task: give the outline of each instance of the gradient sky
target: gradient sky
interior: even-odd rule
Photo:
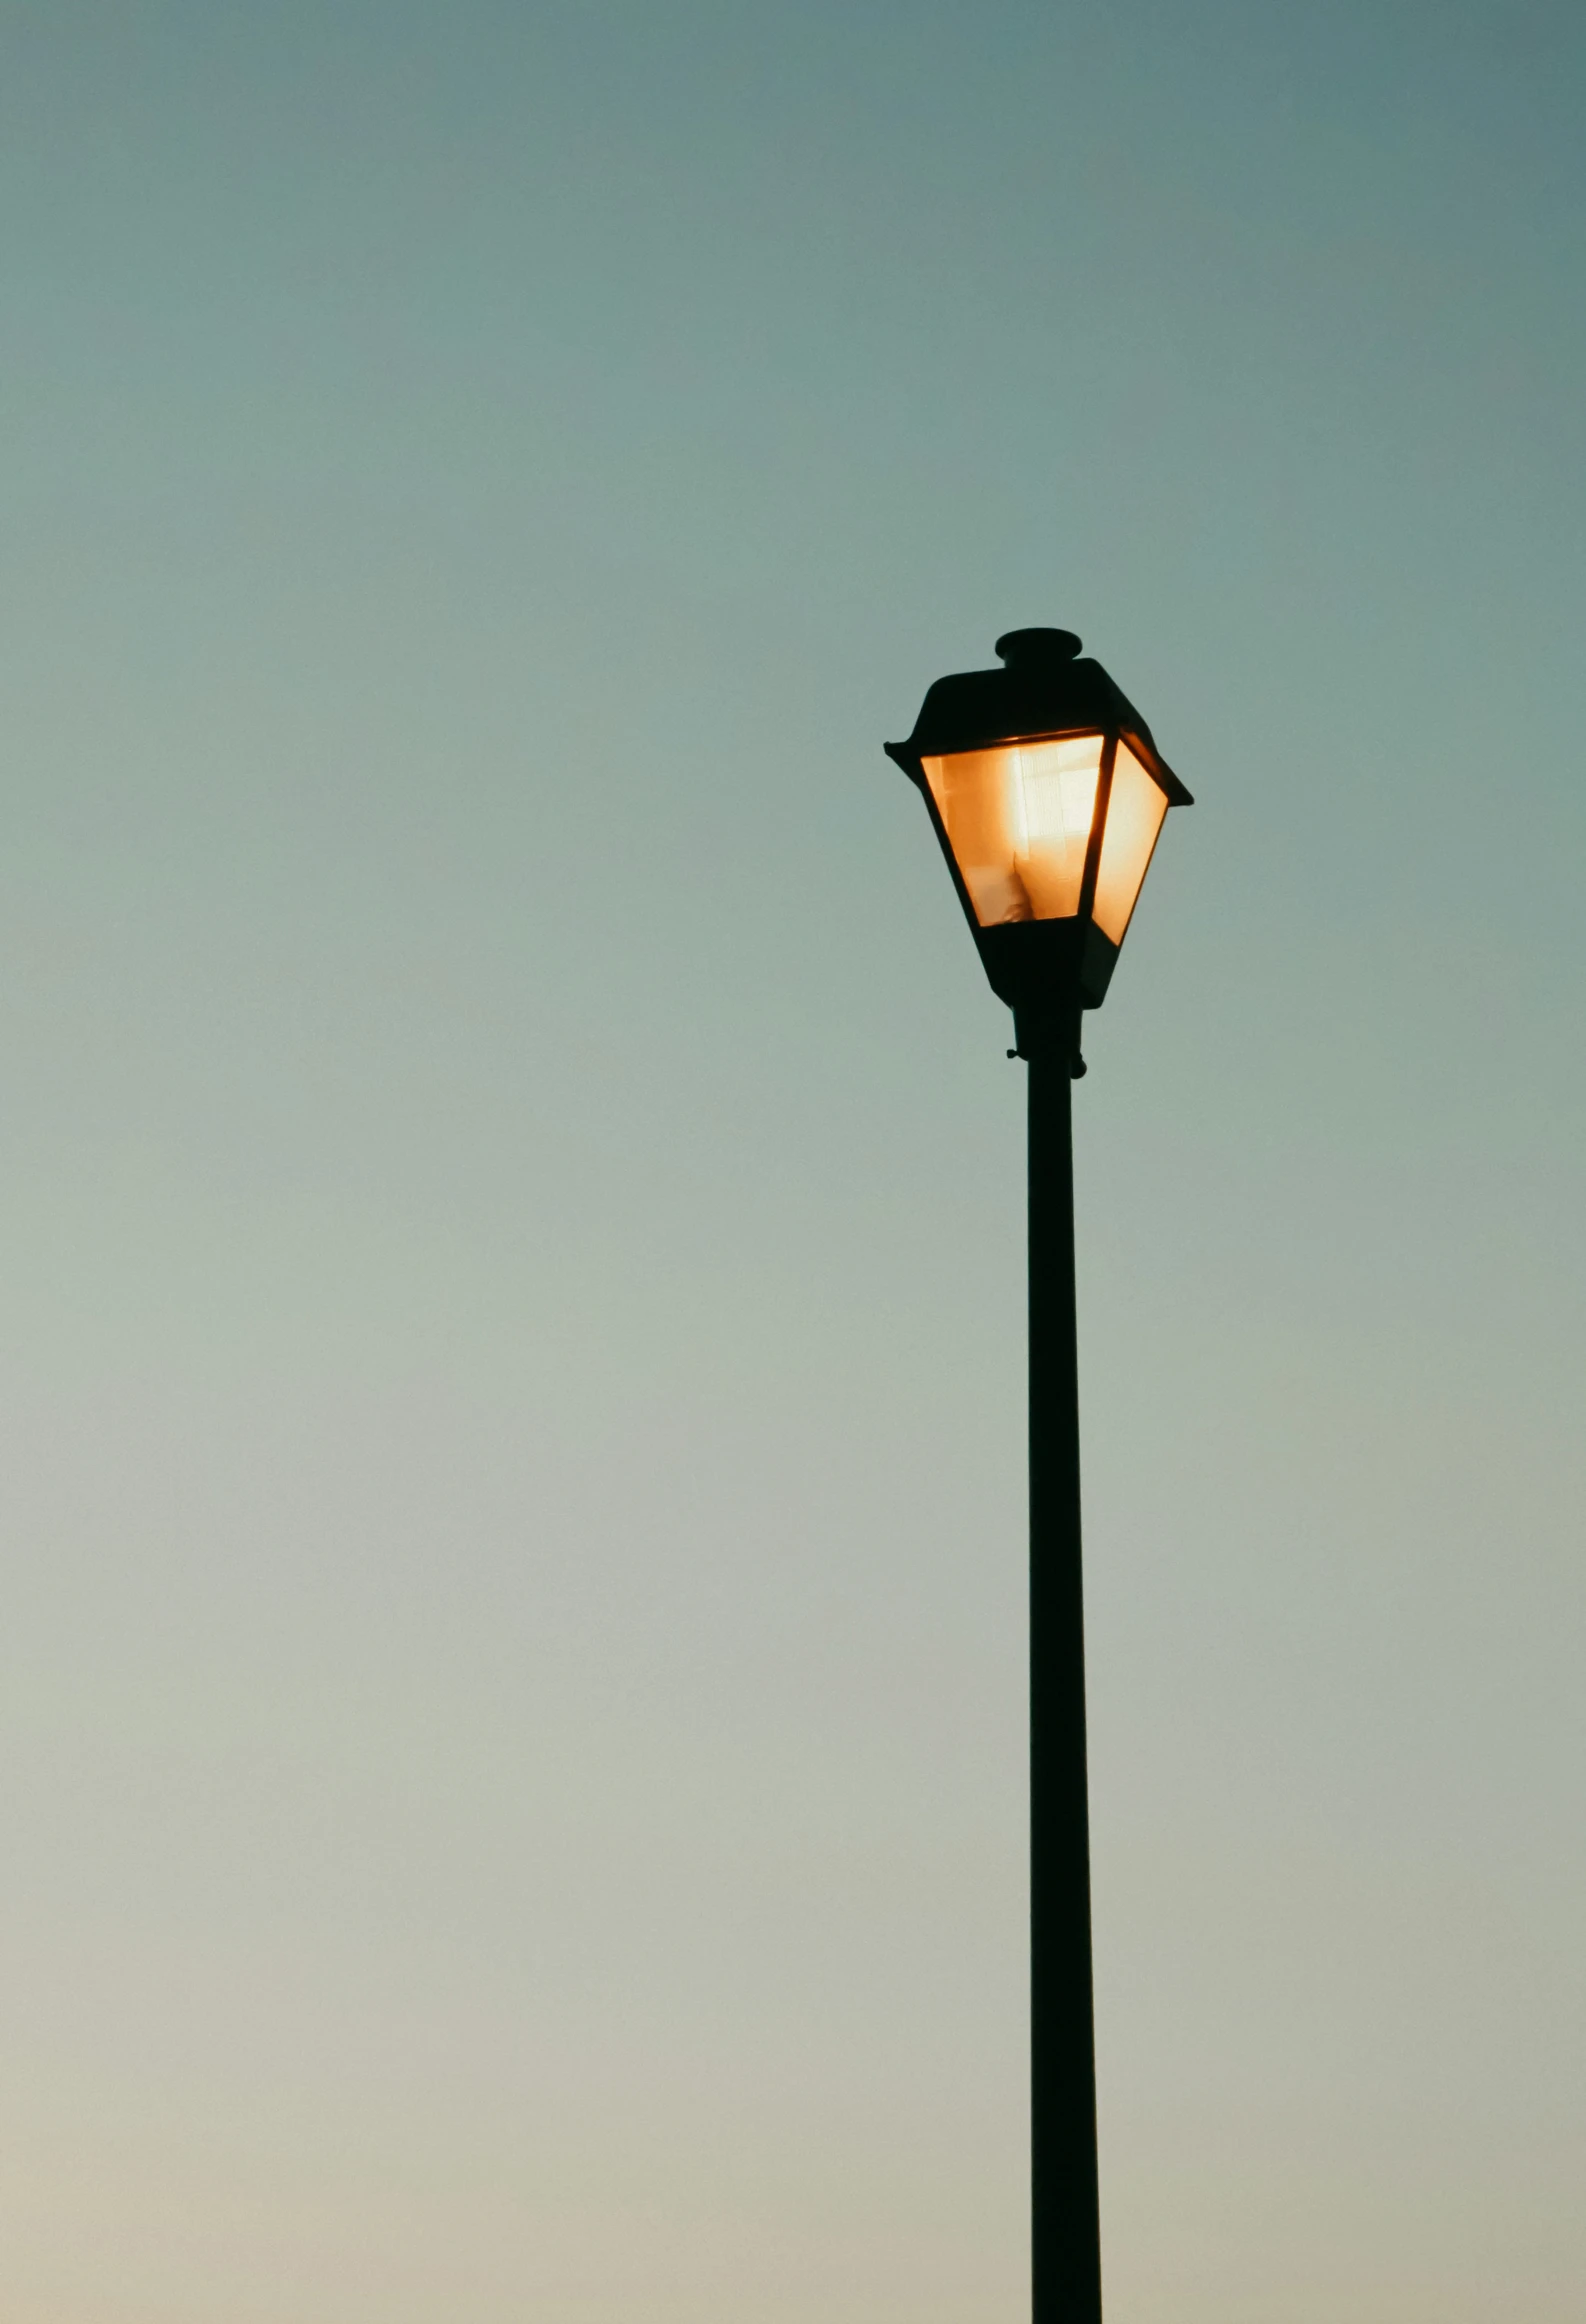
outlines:
[[[1138,702],[1200,803],[1171,820],[1077,1093],[1104,2236],[1110,2324],[1578,2324],[1586,2279],[1586,1536],[1582,685],[1586,27],[1565,5],[713,4],[10,4],[0,17],[3,324],[0,1614],[0,2324],[1014,2324],[1026,2311],[1021,1076],[911,789],[881,755],[939,672],[984,665],[1005,626],[1072,625]]]

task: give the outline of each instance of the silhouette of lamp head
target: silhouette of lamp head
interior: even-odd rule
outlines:
[[[1014,1012],[1018,1054],[1028,1057],[1037,1045],[1067,1043],[1077,1063],[1080,1011],[1102,1003],[1168,808],[1191,803],[1191,795],[1162,758],[1143,719],[1096,661],[1080,657],[1080,638],[1065,630],[1033,628],[1009,632],[996,642],[1003,668],[947,676],[930,685],[910,739],[884,748],[920,789],[991,985]]]

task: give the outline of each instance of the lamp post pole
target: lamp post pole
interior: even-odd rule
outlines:
[[[1072,1083],[1078,1043],[1056,1030],[1028,1043],[1028,1111],[1032,2140],[1033,2324],[1101,2324],[1101,2295],[1086,1740],[1072,1136]]]

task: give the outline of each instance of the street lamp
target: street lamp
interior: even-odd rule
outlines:
[[[921,790],[992,988],[1013,1010],[1015,1050],[1028,1063],[1028,1149],[1032,2138],[1033,2324],[1100,2324],[1101,2300],[1084,1667],[1071,1085],[1086,1069],[1079,1049],[1082,1011],[1102,1003],[1168,808],[1192,799],[1158,752],[1144,720],[1069,631],[1024,628],[997,640],[1003,669],[950,675],[930,686],[909,741],[884,747]]]

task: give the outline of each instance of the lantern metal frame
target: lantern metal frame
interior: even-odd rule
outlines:
[[[1004,668],[960,673],[939,679],[928,690],[911,736],[883,748],[920,791],[991,987],[1014,1012],[1016,1051],[1027,1059],[1038,1045],[1070,1043],[1077,1058],[1080,1011],[1102,1005],[1122,946],[1095,924],[1093,910],[1118,746],[1125,743],[1172,807],[1193,804],[1192,795],[1162,756],[1143,717],[1098,662],[1080,656],[1081,641],[1074,633],[1056,629],[1025,629],[1006,633],[995,644]],[[1102,736],[1098,782],[1076,913],[1059,918],[1035,918],[984,925],[980,922],[927,775],[925,759],[1094,735]]]

